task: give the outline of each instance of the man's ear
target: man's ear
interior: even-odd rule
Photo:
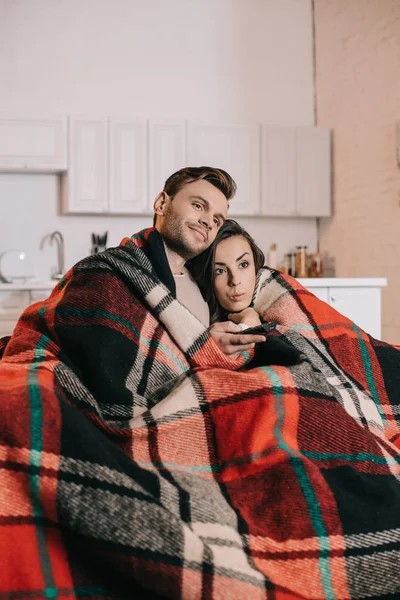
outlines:
[[[153,209],[154,207],[154,213],[157,215],[163,216],[165,211],[168,195],[163,191],[158,194],[154,202]]]

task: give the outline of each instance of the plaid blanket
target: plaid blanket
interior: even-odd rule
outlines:
[[[253,354],[243,353],[236,362],[223,355],[198,319],[176,300],[174,285],[159,234],[153,228],[123,241],[119,247],[85,259],[68,272],[46,301],[33,305],[23,313],[11,338],[3,340],[0,367],[0,599],[49,598],[161,598],[254,600],[400,598],[400,445],[398,419],[400,412],[400,349],[373,339],[290,277],[265,268],[259,273],[254,305],[265,320],[277,320],[279,335],[302,357],[294,366],[269,365],[252,368]]]

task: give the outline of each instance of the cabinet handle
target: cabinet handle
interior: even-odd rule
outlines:
[[[336,302],[337,298],[336,296],[331,296],[331,302]]]

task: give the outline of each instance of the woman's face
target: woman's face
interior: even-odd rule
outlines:
[[[256,274],[253,254],[249,243],[244,237],[239,235],[230,237],[223,240],[218,244],[215,254],[215,262],[214,271],[215,275],[214,286],[216,296],[219,303],[223,308],[229,312],[238,312],[248,307],[251,303],[255,286]]]

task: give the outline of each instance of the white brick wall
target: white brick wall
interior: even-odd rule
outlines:
[[[336,274],[340,277],[384,276],[388,278],[388,287],[383,290],[383,340],[400,345],[400,171],[396,159],[396,122],[400,117],[400,0],[314,0],[316,60],[316,104],[318,125],[332,127],[334,134],[334,217],[320,220],[320,245],[322,251],[326,250],[336,257]]]

